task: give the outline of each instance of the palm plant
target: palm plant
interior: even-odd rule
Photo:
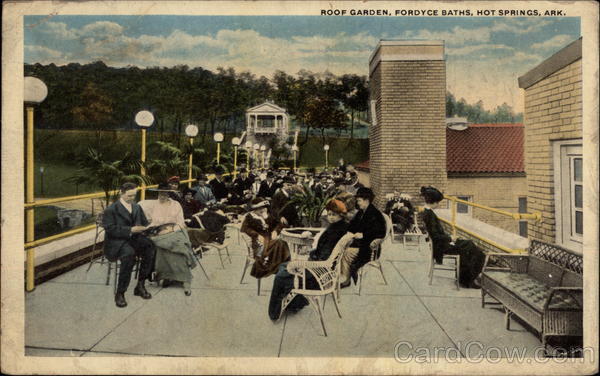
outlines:
[[[148,175],[153,177],[154,181],[166,181],[168,177],[175,175],[183,176],[187,176],[189,166],[189,162],[188,158],[190,153],[194,153],[194,155],[201,154],[205,151],[201,148],[195,148],[191,145],[187,144],[181,149],[171,143],[162,141],[157,141],[149,145],[150,155],[156,156],[148,160],[146,164]],[[195,176],[199,171],[198,167],[192,166],[192,175]]]
[[[302,190],[291,195],[290,201],[286,205],[292,205],[297,208],[298,212],[305,222],[305,225],[319,227],[321,215],[327,204],[335,195],[335,192],[323,193],[323,195],[317,194],[305,183]]]
[[[148,184],[150,180],[141,176],[136,173],[142,165],[141,161],[133,157],[128,151],[122,159],[114,161],[107,161],[102,153],[93,148],[88,148],[88,152],[78,160],[78,169],[74,175],[66,179],[66,181],[72,183],[80,185],[82,184],[94,187],[98,187],[102,189],[105,195],[106,205],[108,206],[111,200],[111,192],[113,197],[117,196],[115,192],[123,182],[130,181],[139,183],[143,181]]]

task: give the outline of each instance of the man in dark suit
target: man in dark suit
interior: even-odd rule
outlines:
[[[228,188],[223,180],[223,176],[224,170],[220,165],[215,168],[215,178],[210,181],[209,184],[211,188],[215,198],[217,202],[227,198],[229,194]]]
[[[291,200],[290,194],[295,181],[290,175],[283,178],[282,187],[277,190],[273,196],[270,210],[271,222],[274,226],[278,226],[277,231],[279,232],[284,227],[301,227],[301,222],[297,210],[293,205],[287,203]]]
[[[201,205],[206,206],[206,205],[215,204],[216,200],[211,187],[207,184],[208,180],[205,174],[200,174],[197,179],[198,185],[196,188],[196,192],[193,198],[198,201]]]
[[[259,197],[268,198],[272,198],[277,188],[276,183],[275,185],[274,179],[275,177],[273,172],[269,171],[266,176],[266,180],[262,182],[257,196]]]
[[[254,180],[250,178],[245,168],[242,168],[238,177],[234,180],[233,185],[233,193],[241,197],[242,197],[250,190]]]
[[[356,283],[357,277],[357,271],[371,260],[371,253],[375,252],[375,258],[379,258],[381,252],[380,245],[386,234],[386,223],[382,214],[372,203],[375,196],[371,189],[363,187],[359,189],[356,194],[356,204],[359,209],[349,224],[348,232],[354,233],[356,237],[351,247],[359,248],[358,254],[350,266],[350,272],[353,279]],[[344,287],[349,286],[350,280],[341,286]]]
[[[155,253],[155,247],[151,240],[141,233],[148,228],[148,222],[141,207],[135,203],[136,185],[132,183],[124,183],[120,190],[120,198],[105,210],[102,217],[103,226],[105,230],[104,251],[106,257],[110,262],[118,260],[121,262],[115,302],[118,308],[127,306],[124,294],[129,285],[132,271],[135,264],[136,254],[141,260],[138,276],[138,282],[134,290],[134,296],[140,296],[144,299],[151,299],[151,294],[146,290],[144,285],[152,270]]]

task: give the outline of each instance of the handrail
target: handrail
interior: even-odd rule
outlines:
[[[460,203],[493,212],[503,215],[511,217],[516,220],[527,219],[533,219],[537,221],[541,221],[541,213],[538,212],[534,213],[514,213],[495,208],[490,207],[472,202],[460,199],[456,197],[452,196],[444,196],[444,198],[455,203]]]

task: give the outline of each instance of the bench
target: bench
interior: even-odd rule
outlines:
[[[548,337],[561,336],[570,336],[581,337],[583,326],[583,261],[582,256],[559,246],[538,241],[532,240],[527,254],[491,253],[487,255],[481,277],[481,290],[482,308],[489,304],[500,304],[504,307],[506,330],[510,329],[510,315],[516,315],[537,331],[545,349]],[[486,295],[493,298],[498,302],[485,302]]]

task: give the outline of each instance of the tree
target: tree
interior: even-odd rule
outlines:
[[[98,88],[94,82],[88,82],[81,93],[81,104],[72,108],[71,111],[75,124],[82,128],[92,129],[96,131],[96,147],[101,146],[101,139],[102,131],[111,129],[114,124],[113,117],[113,101],[111,97]],[[113,132],[113,138],[116,139],[116,133]]]
[[[327,128],[331,128],[335,129],[344,128],[346,124],[346,116],[343,110],[340,109],[339,102],[329,97],[316,96],[309,99],[304,112],[304,116],[307,125],[320,130],[323,144],[326,143],[325,131]]]

